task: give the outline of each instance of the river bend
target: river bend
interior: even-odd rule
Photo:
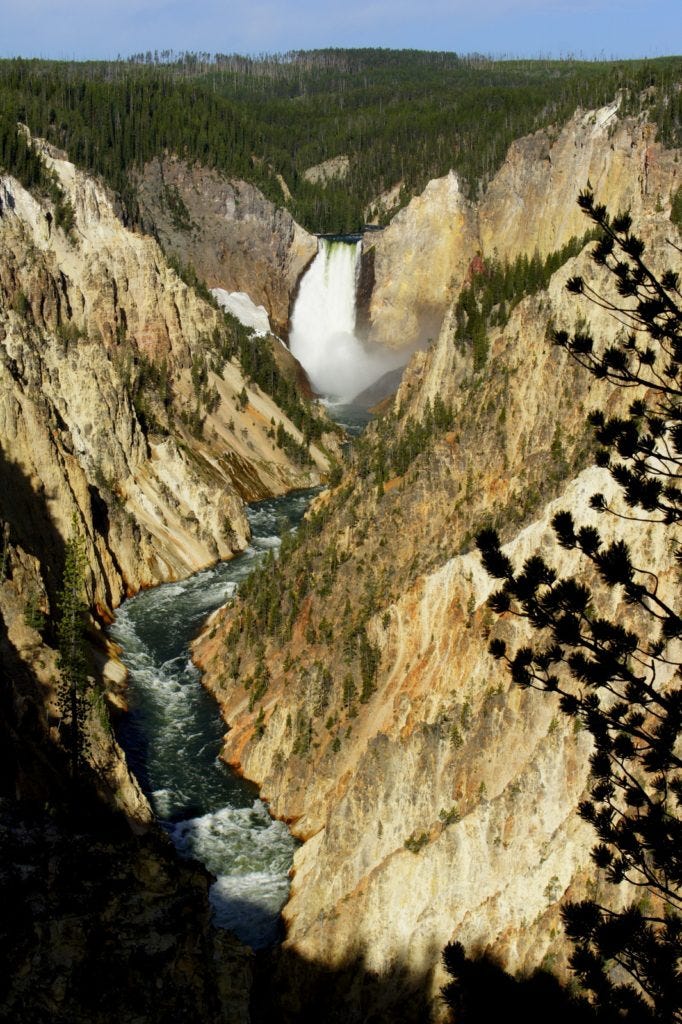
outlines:
[[[252,530],[251,546],[230,562],[222,562],[187,579],[148,590],[125,602],[118,611],[110,635],[123,648],[122,660],[129,672],[129,712],[117,732],[131,767],[179,852],[202,862],[218,878],[209,892],[216,924],[228,928],[253,948],[264,948],[279,939],[280,910],[287,897],[295,842],[283,823],[271,819],[254,786],[239,777],[218,758],[225,726],[214,699],[200,685],[200,674],[190,660],[189,645],[208,615],[224,603],[267,551],[280,545],[280,535],[297,527],[315,491],[305,491],[252,504],[247,510]]]

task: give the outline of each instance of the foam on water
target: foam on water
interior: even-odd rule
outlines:
[[[266,553],[279,547],[281,533],[296,528],[314,492],[308,491],[254,504],[248,511],[253,537],[251,547],[236,559],[205,570],[188,579],[143,592],[119,608],[111,634],[123,649],[122,659],[129,670],[129,712],[119,730],[119,738],[138,779],[181,854],[199,859],[218,878],[210,893],[216,924],[232,929],[243,941],[258,949],[278,940],[279,912],[288,892],[288,874],[295,844],[284,824],[272,820],[252,785],[236,776],[218,757],[225,727],[214,701],[201,686],[199,673],[189,658],[189,643],[209,614],[233,595],[236,588]]]
[[[288,892],[288,871],[291,863],[292,849],[291,838],[284,824],[271,819],[261,801],[255,800],[250,807],[236,808],[226,807],[211,813],[177,823],[169,829],[173,842],[182,854],[199,860],[218,877],[211,891],[211,902],[214,909],[216,922],[237,932],[250,929],[250,945],[258,948],[269,943],[277,926],[279,912]]]

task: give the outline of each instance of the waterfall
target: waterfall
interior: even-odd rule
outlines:
[[[318,253],[302,279],[292,314],[289,344],[292,353],[305,369],[314,389],[321,394],[340,401],[349,401],[388,371],[404,363],[405,355],[365,344],[355,335],[357,285],[359,276],[362,242],[356,238],[331,240],[322,238],[318,240]]]

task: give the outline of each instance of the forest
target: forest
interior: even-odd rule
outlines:
[[[23,147],[14,142],[18,122],[64,151],[78,165],[99,176],[121,197],[125,222],[137,225],[136,176],[147,161],[169,151],[255,185],[308,229],[317,233],[358,231],[374,209],[384,220],[423,189],[429,180],[455,169],[474,199],[498,169],[512,140],[531,131],[565,122],[577,108],[590,109],[611,102],[620,93],[624,112],[635,114],[648,107],[663,142],[679,145],[681,58],[608,62],[565,60],[493,60],[479,55],[373,49],[298,52],[259,58],[201,54],[148,53],[108,62],[78,62],[17,59],[0,61],[0,164],[27,184],[24,175],[35,176]],[[350,158],[346,177],[312,182],[305,178],[306,169],[341,154]],[[383,212],[374,204],[378,196],[399,184],[395,205]]]

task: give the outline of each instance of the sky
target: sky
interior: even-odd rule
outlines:
[[[33,56],[65,59],[104,58],[163,49],[252,54],[332,46],[410,48],[484,53],[496,56],[617,58],[682,54],[682,0],[344,0],[331,3],[327,0],[0,0],[0,56]]]

